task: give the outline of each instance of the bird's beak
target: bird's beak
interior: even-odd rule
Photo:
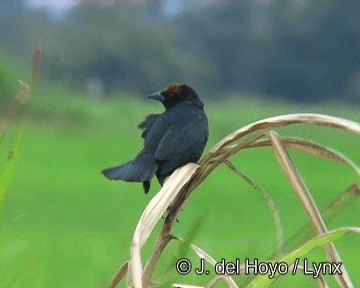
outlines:
[[[152,94],[147,96],[148,98],[160,101],[161,102],[165,101],[164,100],[164,96],[161,93],[161,91],[157,91],[159,92],[156,92]]]

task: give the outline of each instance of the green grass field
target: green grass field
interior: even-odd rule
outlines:
[[[137,221],[146,205],[160,187],[154,180],[149,195],[144,195],[141,185],[106,181],[100,173],[101,169],[124,162],[132,157],[141,149],[142,143],[137,125],[147,114],[162,111],[162,107],[150,101],[128,100],[113,100],[103,103],[89,102],[77,97],[63,99],[56,94],[33,100],[33,112],[30,117],[5,210],[5,222],[2,230],[1,277],[0,287],[105,287],[113,274],[122,263],[129,258],[129,246]],[[201,223],[195,235],[191,232],[192,241],[218,260],[222,258],[232,262],[235,258],[254,258],[265,259],[273,253],[275,245],[275,226],[267,205],[258,193],[224,166],[217,169],[191,197],[174,228],[174,235],[186,238],[195,224]],[[209,103],[206,107],[210,124],[210,137],[205,153],[217,142],[229,133],[246,124],[262,118],[286,113],[305,112],[318,112],[360,121],[360,116],[355,108],[330,104],[326,106],[299,106],[291,104],[260,101],[237,100],[230,98],[223,102]],[[273,156],[270,147],[242,152],[232,159],[234,164],[264,188],[272,197],[280,213],[286,238],[290,237],[307,219]],[[293,159],[319,206],[322,207],[357,179],[350,169],[337,163],[315,158],[296,152],[291,152]],[[295,126],[278,130],[280,135],[290,135],[309,138],[337,149],[358,163],[360,162],[359,137],[346,132],[314,127]],[[211,278],[192,274],[181,276],[176,273],[174,259],[179,256],[179,244],[171,242],[160,261],[154,280],[164,284],[169,280],[180,283],[204,284]],[[336,245],[356,288],[360,287],[359,260],[360,238],[355,235],[339,240]],[[340,213],[335,220],[328,225],[330,229],[342,226],[360,226],[359,201],[354,201],[348,208]],[[277,282],[277,287],[319,287],[310,276],[285,276]],[[310,255],[309,259],[319,261],[325,259],[320,249]],[[9,148],[13,134],[11,130],[4,148]],[[198,261],[193,252],[187,251],[187,258]],[[335,282],[328,277],[330,287],[337,287]],[[246,276],[238,276],[238,282],[244,283]],[[146,256],[151,246],[147,245],[144,250]]]

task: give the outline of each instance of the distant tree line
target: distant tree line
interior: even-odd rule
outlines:
[[[81,90],[89,79],[97,79],[102,82],[106,93],[111,93],[117,89],[126,89],[144,93],[170,82],[186,82],[209,94],[228,93],[243,91],[251,93],[280,96],[299,101],[318,101],[323,99],[336,98],[349,101],[360,101],[360,5],[354,0],[311,1],[305,0],[241,1],[237,0],[217,1],[213,4],[193,6],[173,15],[162,14],[162,0],[152,1],[143,5],[124,4],[104,5],[80,5],[70,11],[63,19],[54,20],[46,12],[27,8],[18,0],[5,0],[0,6],[1,44],[0,49],[13,56],[29,60],[30,52],[41,36],[44,48],[44,74],[48,82],[62,81]]]

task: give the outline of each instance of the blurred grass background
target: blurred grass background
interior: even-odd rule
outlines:
[[[142,146],[140,132],[136,127],[148,113],[159,113],[164,110],[159,104],[145,98],[144,94],[153,92],[172,82],[186,82],[196,89],[205,103],[210,125],[210,138],[204,153],[225,136],[246,124],[266,117],[289,113],[310,112],[330,114],[359,122],[360,69],[359,50],[359,6],[355,0],[322,2],[283,0],[261,1],[195,1],[191,0],[103,1],[73,1],[1,0],[0,8],[0,125],[11,125],[5,136],[1,138],[0,167],[1,173],[17,136],[17,119],[6,116],[6,110],[18,91],[19,79],[31,84],[31,55],[35,47],[42,47],[42,67],[39,88],[30,91],[31,98],[25,109],[27,125],[6,204],[0,244],[0,287],[105,287],[119,266],[129,258],[129,247],[136,224],[144,208],[160,187],[154,179],[149,195],[144,195],[141,184],[106,181],[99,172],[104,168],[122,163],[135,156]],[[225,167],[219,167],[191,197],[173,230],[176,236],[190,240],[218,260],[224,258],[228,261],[270,257],[275,249],[275,226],[267,205],[259,194]],[[270,147],[237,154],[231,161],[270,194],[279,210],[286,238],[291,237],[308,220],[279,168]],[[348,167],[291,151],[291,156],[319,206],[323,207],[358,179]],[[279,134],[308,138],[334,148],[360,164],[359,137],[345,132],[316,127],[293,126],[279,130]],[[166,288],[171,282],[203,284],[213,276],[177,275],[174,263],[187,249],[178,243],[171,243],[162,257],[154,279]],[[351,235],[335,243],[356,288],[360,287],[359,260],[360,242],[358,237]],[[328,227],[360,226],[359,200],[355,199]],[[315,281],[299,274],[280,278],[275,287],[318,287]],[[308,257],[312,261],[326,261],[319,248]],[[189,250],[185,256],[199,264],[197,257]],[[330,277],[325,277],[331,287],[339,287]],[[249,278],[242,275],[236,280],[242,284]],[[145,247],[144,256],[151,249],[150,245]]]
[[[143,195],[141,184],[106,181],[100,173],[101,169],[127,161],[141,149],[142,143],[137,125],[147,114],[163,111],[159,104],[128,95],[104,102],[91,101],[80,95],[59,89],[52,89],[34,94],[28,114],[28,124],[5,211],[5,220],[2,236],[1,270],[3,287],[104,287],[118,267],[129,257],[129,246],[136,223],[149,200],[160,188],[154,180],[149,195]],[[275,246],[275,226],[267,205],[260,195],[225,167],[219,167],[194,194],[180,216],[180,223],[175,226],[174,235],[185,238],[187,234],[200,219],[203,223],[192,241],[218,260],[222,258],[232,262],[236,257],[243,259],[247,257],[263,259],[271,254]],[[220,139],[241,126],[262,118],[286,113],[303,112],[317,112],[340,116],[356,121],[360,120],[357,109],[332,103],[310,107],[279,102],[266,102],[244,95],[240,97],[228,97],[229,101],[207,103],[206,108],[210,125],[210,137],[205,153]],[[285,237],[289,237],[306,222],[306,218],[275,160],[270,148],[261,148],[257,150],[243,152],[232,159],[237,167],[261,185],[273,198],[283,221]],[[323,207],[357,178],[349,168],[334,163],[293,152],[292,157],[319,206]],[[280,130],[280,135],[290,135],[310,138],[340,150],[359,164],[359,140],[357,136],[324,128],[295,126]],[[180,283],[205,283],[206,276],[178,276],[172,259],[180,244],[173,243],[168,247],[157,272],[158,280],[165,281],[169,277]],[[358,255],[353,251],[359,251],[360,241],[356,236],[350,236],[335,243],[356,286],[360,284],[360,276],[358,272]],[[339,215],[329,228],[344,226],[359,226],[359,202],[357,201]],[[316,287],[316,282],[309,277],[289,276],[279,282],[280,286],[290,282],[292,287]],[[2,151],[9,148],[14,132],[10,131]],[[309,259],[325,260],[320,250]],[[188,257],[195,260],[190,251]]]

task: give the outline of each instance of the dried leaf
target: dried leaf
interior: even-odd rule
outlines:
[[[302,113],[297,114],[290,114],[272,117],[261,120],[247,125],[232,133],[227,136],[216,145],[212,150],[216,150],[220,147],[223,147],[227,144],[233,142],[250,133],[256,131],[266,129],[272,129],[276,128],[283,127],[294,124],[304,124],[317,125],[341,129],[350,131],[360,135],[360,124],[352,121],[337,117],[322,114]]]
[[[191,247],[198,256],[203,259],[214,267],[217,262],[214,258],[213,258],[207,253],[204,250],[193,244],[191,244]],[[234,281],[231,276],[225,276],[223,278],[230,288],[238,288],[237,284]]]
[[[328,232],[320,213],[307,188],[300,175],[291,161],[279,138],[275,132],[270,131],[269,136],[270,140],[273,144],[273,148],[276,158],[288,180],[299,201],[306,212],[312,224],[317,235],[322,235]],[[324,247],[327,258],[330,262],[342,262],[335,248],[334,244],[330,243]],[[344,266],[343,265],[342,275],[335,274],[335,277],[339,284],[340,285],[346,287],[352,287],[352,283]]]
[[[302,139],[293,137],[291,138],[282,138],[281,141],[287,148],[291,148],[302,152],[308,154],[321,158],[330,160],[341,163],[352,168],[357,175],[360,176],[360,168],[350,159],[341,153],[333,149],[306,139]],[[258,147],[271,146],[270,140],[264,140],[253,143],[244,149],[246,149]]]
[[[128,271],[128,261],[126,261],[119,269],[113,277],[111,281],[108,286],[108,288],[116,288],[117,285],[126,274]]]
[[[204,250],[192,243],[190,243],[190,246],[200,259],[203,259],[212,266],[215,267],[217,261],[206,252]],[[231,276],[227,275],[223,275],[225,276],[220,278],[224,279],[230,288],[238,288],[237,284],[234,281]],[[184,240],[178,237],[172,235],[172,238],[176,240],[184,242]],[[240,268],[240,270],[243,269],[243,264]]]
[[[205,288],[202,286],[197,286],[193,285],[183,284],[174,283],[172,286],[172,287],[181,288]]]
[[[190,195],[206,178],[216,167],[241,150],[250,147],[255,147],[261,143],[266,143],[263,139],[265,134],[257,134],[249,140],[233,145],[239,139],[254,132],[282,127],[295,124],[304,124],[324,126],[345,130],[360,134],[360,127],[359,123],[336,117],[326,115],[306,114],[292,114],[273,117],[258,121],[241,128],[227,136],[212,148],[208,154],[202,160],[199,167],[195,164],[189,168],[188,164],[174,172],[160,192],[153,198],[143,213],[135,231],[131,247],[131,261],[129,265],[129,286],[139,288],[147,285],[163,250],[170,240],[169,235],[174,219]],[[281,143],[272,135],[270,140],[273,145],[276,156],[284,171],[287,175],[292,186],[298,191],[304,207],[314,205],[310,195],[303,194],[308,191],[287,155],[282,145],[286,146],[285,142]],[[325,147],[320,146],[313,143],[297,141],[289,142],[290,146],[307,153],[341,162],[356,170],[354,164],[340,154]],[[168,215],[160,232],[146,266],[143,274],[140,253],[141,246],[145,243],[157,222],[163,214],[171,202],[174,209]],[[324,228],[323,222],[315,206],[307,211],[309,216],[318,228]],[[334,254],[334,247],[332,247],[333,256],[339,256]]]
[[[197,164],[190,163],[176,170],[165,183],[161,190],[154,196],[145,209],[136,227],[131,246],[131,265],[132,279],[136,288],[140,288],[143,287],[142,282],[142,273],[143,275],[140,251],[141,247],[148,238],[158,221],[165,212],[180,190],[190,179],[199,167]]]

